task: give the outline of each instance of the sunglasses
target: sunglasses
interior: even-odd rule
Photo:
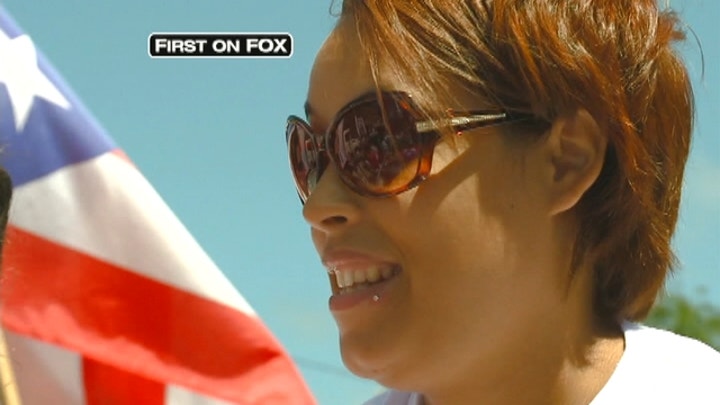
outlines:
[[[291,169],[300,199],[303,204],[307,201],[328,165],[334,164],[343,183],[357,194],[368,197],[387,197],[399,194],[416,186],[429,176],[435,143],[441,138],[439,126],[431,121],[420,119],[421,115],[409,94],[401,92],[381,92],[380,98],[375,92],[356,99],[340,110],[324,135],[315,135],[307,122],[296,116],[290,116],[287,121],[286,138]],[[449,115],[446,121],[438,123],[450,127],[458,134],[467,130],[532,118],[529,114],[513,114],[501,110],[491,111],[468,111],[459,116]]]

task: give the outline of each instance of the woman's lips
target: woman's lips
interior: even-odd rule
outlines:
[[[363,302],[368,301],[378,302],[385,292],[387,286],[401,271],[401,266],[395,263],[378,259],[372,256],[355,252],[344,251],[331,254],[323,257],[323,262],[328,272],[333,293],[329,303],[331,311],[337,311],[349,309]]]
[[[390,290],[395,281],[398,273],[393,273],[393,277],[371,284],[364,284],[350,290],[342,291],[340,293],[332,295],[329,300],[329,307],[332,312],[346,311],[355,308],[364,303],[379,305],[388,300],[391,294]]]

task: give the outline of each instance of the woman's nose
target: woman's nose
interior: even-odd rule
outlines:
[[[304,205],[303,210],[303,215],[306,221],[315,229],[328,233],[341,228],[346,225],[356,221],[359,216],[359,208],[357,204],[357,200],[358,196],[347,187],[341,179],[337,170],[331,163],[321,176]]]

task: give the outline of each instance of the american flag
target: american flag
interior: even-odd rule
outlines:
[[[311,404],[315,402],[292,360],[247,303],[178,220],[149,183],[101,127],[7,12],[0,6],[0,164],[12,175],[14,190],[0,284],[1,320],[21,402],[25,405],[68,404]]]

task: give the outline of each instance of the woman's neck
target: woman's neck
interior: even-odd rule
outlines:
[[[475,359],[467,369],[460,370],[448,376],[439,376],[437,386],[430,386],[423,392],[426,405],[461,405],[465,404],[502,405],[545,405],[589,404],[610,378],[624,351],[624,339],[621,327],[613,322],[603,322],[593,315],[591,275],[589,271],[578,271],[569,289],[566,300],[543,318],[538,318],[534,324],[521,327],[523,331],[514,335],[518,336],[511,352],[492,355],[493,359]]]

